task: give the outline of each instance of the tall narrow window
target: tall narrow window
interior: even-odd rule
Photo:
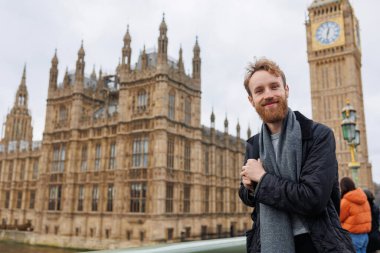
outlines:
[[[185,101],[185,106],[184,110],[185,114],[185,124],[191,124],[191,102],[189,98],[186,98]]]
[[[53,148],[53,152],[52,167],[51,172],[63,172],[64,170],[65,160],[65,156],[66,148],[65,144],[55,144]]]
[[[132,167],[138,168],[139,167],[147,167],[148,165],[148,139],[146,138],[138,138],[134,140],[133,145],[132,163]]]
[[[65,158],[66,146],[63,144],[61,147],[60,157],[59,166],[59,172],[63,172],[64,170]]]
[[[114,191],[114,186],[113,184],[109,184],[108,186],[107,195],[107,206],[106,211],[111,212],[113,211],[113,207]]]
[[[24,180],[25,178],[25,160],[22,160],[21,162],[20,173],[19,178],[20,180]]]
[[[36,192],[37,191],[34,190],[30,191],[29,205],[29,209],[34,209],[35,203]]]
[[[88,149],[86,144],[82,146],[81,153],[81,165],[80,167],[82,172],[87,170],[87,166],[88,154]]]
[[[169,100],[168,111],[168,115],[169,119],[174,120],[175,118],[175,94],[172,90],[169,95]]]
[[[222,187],[218,187],[216,190],[216,212],[223,212],[224,210],[224,209],[223,202],[224,204],[223,197],[223,189]]]
[[[114,142],[113,141],[110,145],[110,152],[109,165],[109,169],[112,170],[116,168],[116,143]]]
[[[209,154],[208,147],[206,147],[206,149],[204,153],[204,158],[205,174],[208,175],[209,173]]]
[[[22,194],[23,196],[22,191],[18,191],[17,197],[17,201],[16,208],[19,209],[21,208],[22,202]]]
[[[59,122],[63,122],[67,120],[68,113],[66,107],[62,106],[61,106],[59,110]]]
[[[232,213],[236,212],[236,194],[237,194],[235,189],[230,189],[230,212]]]
[[[173,192],[174,184],[171,182],[167,182],[166,185],[166,209],[165,207],[166,213],[172,213],[173,211]]]
[[[8,170],[8,181],[11,182],[13,177],[13,169],[14,163],[12,159],[9,163]]]
[[[79,185],[78,192],[78,201],[77,210],[79,211],[83,211],[84,197],[84,187],[83,185]]]
[[[48,210],[61,210],[61,185],[51,185],[49,188],[49,195]]]
[[[190,142],[188,141],[185,142],[184,153],[184,169],[186,172],[190,172],[191,168],[191,149]]]
[[[5,194],[5,201],[4,206],[7,210],[9,208],[10,200],[10,191],[6,191]]]
[[[183,201],[184,211],[185,213],[189,213],[190,211],[190,198],[191,186],[189,184],[185,184],[184,187],[184,196]]]
[[[2,170],[3,172],[2,167],[3,162],[1,160],[0,163],[0,182],[2,178]]]
[[[218,167],[219,175],[217,176],[223,177],[224,175],[224,159],[223,154],[221,154],[219,156],[219,160]],[[223,152],[222,150],[221,152]]]
[[[209,186],[204,186],[203,204],[203,212],[205,213],[209,213]]]
[[[97,172],[100,168],[101,156],[101,145],[99,142],[97,145],[96,143],[95,152],[95,169]]]
[[[99,192],[98,185],[94,185],[92,191],[92,206],[91,210],[93,211],[97,211],[98,209]]]
[[[39,171],[38,167],[38,163],[39,163],[38,159],[36,160],[34,160],[33,164],[33,168],[32,179],[34,180],[38,178],[38,171],[39,173],[38,169]]]
[[[147,107],[148,98],[147,94],[145,90],[140,90],[138,93],[137,105],[137,109],[140,113],[140,111],[145,111]]]
[[[168,169],[172,170],[174,167],[174,137],[170,136],[168,136],[167,149],[167,165]]]
[[[147,187],[146,183],[139,183],[135,182],[137,183],[132,183],[130,187],[130,212],[138,212],[145,213],[146,209],[146,195]]]

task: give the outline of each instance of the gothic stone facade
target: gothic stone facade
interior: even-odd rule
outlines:
[[[335,134],[336,142],[336,151],[339,164],[339,176],[351,176],[351,171],[349,171],[348,164],[351,160],[349,149],[347,144],[343,137],[341,129],[342,118],[341,113],[342,109],[346,104],[347,98],[357,111],[357,125],[360,131],[361,144],[357,148],[357,159],[360,163],[359,176],[359,186],[365,188],[373,189],[372,174],[372,167],[368,160],[368,155],[365,120],[362,85],[361,70],[361,55],[359,22],[355,16],[354,11],[348,0],[314,0],[308,10],[309,14],[309,18],[306,23],[308,58],[310,69],[310,78],[313,119],[323,123],[332,128]]]
[[[16,97],[14,107],[7,117],[4,137],[0,144],[0,217],[2,226],[10,228],[30,222],[34,230],[35,242],[40,243],[90,248],[125,247],[152,243],[213,238],[239,235],[250,226],[249,210],[238,200],[237,191],[240,180],[239,174],[245,148],[244,142],[240,137],[240,126],[236,125],[237,137],[228,134],[228,122],[226,118],[224,133],[214,129],[215,117],[212,113],[210,128],[201,125],[201,67],[200,48],[197,40],[193,49],[192,74],[185,74],[181,48],[177,62],[167,56],[168,41],[166,23],[162,20],[158,42],[158,51],[147,53],[144,48],[135,66],[131,66],[131,37],[128,30],[125,35],[121,61],[114,75],[94,74],[86,77],[83,43],[78,53],[75,72],[66,72],[62,83],[57,83],[58,69],[58,57],[54,55],[51,64],[43,142],[32,141],[31,117],[28,108],[28,99],[25,70]]]

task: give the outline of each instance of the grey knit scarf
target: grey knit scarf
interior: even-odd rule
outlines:
[[[301,167],[302,155],[302,139],[300,126],[293,111],[288,107],[288,113],[283,123],[278,145],[277,158],[271,140],[271,133],[265,124],[262,125],[259,142],[260,159],[266,172],[273,174],[282,178],[297,182],[299,177]],[[271,207],[264,204],[260,204],[260,230],[261,252],[264,253],[290,253],[295,252],[294,240],[291,215],[286,212]]]

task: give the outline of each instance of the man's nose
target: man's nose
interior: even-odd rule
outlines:
[[[264,94],[264,99],[268,100],[266,99],[272,99],[273,97],[273,91],[270,89],[265,89],[264,92],[263,96]]]

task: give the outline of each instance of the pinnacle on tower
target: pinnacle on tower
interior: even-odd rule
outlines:
[[[85,53],[83,46],[83,41],[82,39],[80,50],[79,48],[78,54],[78,58],[76,63],[75,82],[76,82],[75,85],[77,91],[81,91],[83,89],[84,85],[84,73],[85,63],[84,59]]]
[[[21,79],[16,95],[14,107],[27,107],[28,95],[27,87],[26,86],[26,65],[25,63],[23,70],[22,78]]]
[[[236,128],[237,138],[240,138],[240,131],[241,127],[240,129],[239,119],[237,122]]]
[[[167,30],[167,26],[165,22],[165,13],[163,13],[163,15],[162,22],[161,22],[159,30],[160,30],[160,35],[166,34],[164,35],[166,35]]]
[[[177,66],[179,71],[182,72],[184,72],[184,66],[182,52],[182,46],[180,46],[179,54],[179,58]]]
[[[55,49],[55,52],[53,57],[51,61],[52,66],[57,66],[59,61],[58,60],[57,53],[57,49]]]
[[[211,127],[214,128],[215,128],[215,115],[213,111],[213,108],[212,111],[210,118],[211,122]]]
[[[168,38],[166,34],[167,32],[167,26],[165,22],[165,17],[163,13],[163,18],[159,28],[160,34],[158,40],[158,64],[161,65],[166,65],[167,63],[167,54],[168,42]]]
[[[85,54],[85,52],[83,46],[83,39],[81,42],[81,46],[79,50],[78,51],[78,58],[84,58]]]
[[[229,121],[228,123],[227,114],[226,117],[224,121],[225,134],[226,133],[228,132],[228,127]]]
[[[55,52],[53,57],[51,61],[50,75],[49,80],[49,90],[54,90],[57,88],[58,70],[58,64],[57,49],[55,49]]]
[[[68,67],[66,67],[64,78],[63,83],[63,87],[65,88],[69,88],[70,86],[70,81],[68,71]]]
[[[124,65],[127,64],[127,69],[130,70],[131,62],[131,50],[132,52],[131,45],[131,37],[129,31],[129,25],[127,25],[127,30],[125,35],[123,39],[124,43],[124,45],[122,49],[122,66],[126,66]]]
[[[93,69],[92,73],[90,77],[92,80],[96,80],[97,79],[95,69],[95,65],[93,65]]]
[[[148,65],[148,63],[146,51],[145,45],[144,45],[142,54],[141,55],[141,69],[143,70],[147,69]]]
[[[192,75],[193,79],[198,80],[196,81],[200,82],[201,74],[201,63],[200,52],[200,48],[198,42],[198,37],[197,35],[196,40],[193,50],[193,71]]]

